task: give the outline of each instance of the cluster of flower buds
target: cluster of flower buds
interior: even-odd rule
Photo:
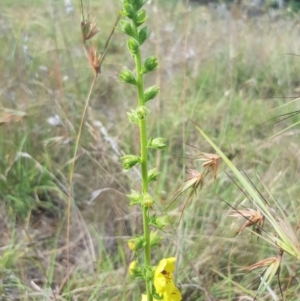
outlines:
[[[123,0],[123,10],[119,13],[124,16],[124,20],[120,20],[120,28],[128,37],[127,46],[131,56],[136,60],[138,57],[141,63],[138,69],[134,71],[123,69],[118,76],[121,82],[135,86],[142,91],[142,95],[139,95],[139,104],[137,108],[128,112],[129,121],[141,127],[141,121],[144,121],[149,112],[145,105],[149,101],[155,98],[159,92],[159,88],[154,86],[144,89],[142,76],[157,69],[158,65],[157,57],[153,56],[150,56],[145,59],[144,64],[141,60],[141,56],[140,51],[141,47],[150,35],[147,26],[143,26],[147,18],[146,11],[142,8],[147,1],[143,0]],[[153,197],[147,192],[142,192],[142,193],[132,190],[132,193],[128,195],[131,206],[138,205],[151,209],[155,202]],[[142,164],[142,160],[141,156],[130,154],[121,157],[124,170],[129,170],[138,164]],[[154,149],[161,150],[166,148],[165,139],[158,137],[148,139],[146,146],[147,149]],[[154,169],[148,170],[147,183],[149,183],[157,180],[159,173]],[[166,223],[166,218],[162,217],[165,221],[162,223],[159,218],[151,218],[151,225],[159,229],[161,229]]]

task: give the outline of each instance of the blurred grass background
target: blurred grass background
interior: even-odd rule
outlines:
[[[64,1],[4,1],[0,5],[0,99],[1,103],[0,122],[0,198],[0,221],[2,232],[0,240],[0,300],[139,300],[144,289],[126,274],[131,255],[126,247],[126,239],[140,230],[140,213],[134,208],[128,208],[128,201],[125,195],[132,189],[138,190],[140,175],[137,169],[129,173],[123,172],[119,159],[123,153],[138,153],[138,130],[128,122],[126,112],[135,106],[134,91],[119,82],[117,76],[122,67],[132,68],[132,62],[126,49],[126,38],[117,30],[112,40],[92,97],[79,148],[74,179],[74,202],[72,214],[70,273],[66,270],[65,214],[69,166],[85,98],[93,75],[81,45],[80,12],[76,1],[68,13]],[[162,172],[160,181],[151,187],[160,207],[165,208],[172,200],[174,193],[185,179],[185,169],[195,167],[195,160],[200,151],[211,152],[209,146],[192,126],[191,119],[200,125],[210,136],[234,161],[237,166],[245,171],[267,198],[268,195],[255,175],[259,176],[290,217],[290,221],[297,230],[299,219],[299,127],[295,126],[279,135],[274,135],[299,120],[298,114],[277,123],[278,118],[264,122],[279,115],[299,110],[300,72],[300,20],[298,15],[286,11],[271,10],[251,17],[242,7],[234,5],[226,10],[223,6],[203,6],[192,3],[188,12],[188,30],[185,29],[185,1],[161,1],[157,0],[145,5],[149,14],[148,27],[153,31],[149,42],[145,44],[144,55],[157,55],[160,63],[159,71],[147,78],[147,85],[157,83],[162,88],[158,99],[150,104],[149,136],[161,136],[169,138],[167,151],[152,155],[150,162]],[[259,283],[257,273],[248,273],[240,269],[264,258],[277,255],[277,251],[252,236],[248,230],[236,237],[236,231],[243,222],[229,217],[229,209],[222,199],[239,208],[241,204],[249,207],[249,201],[225,174],[221,165],[216,183],[207,181],[197,197],[188,203],[179,224],[185,198],[178,200],[171,208],[172,226],[164,233],[165,239],[154,256],[157,260],[165,256],[177,256],[177,282],[185,300],[252,300]],[[91,1],[83,3],[101,30],[97,40],[97,47],[103,48],[119,9],[117,1]],[[280,278],[285,300],[299,300],[298,264],[284,257]],[[273,283],[272,288],[280,295],[278,283]],[[183,46],[186,33],[188,37],[187,50]],[[262,300],[274,300],[266,293]],[[185,63],[187,83],[183,81]],[[187,99],[181,101],[184,90]]]

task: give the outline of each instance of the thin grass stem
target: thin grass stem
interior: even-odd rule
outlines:
[[[70,167],[69,186],[68,192],[67,207],[67,221],[66,240],[68,245],[67,250],[67,276],[69,273],[70,267],[69,263],[70,253],[70,248],[69,244],[70,236],[70,220],[71,214],[72,192],[72,187],[74,174],[76,159],[77,154],[79,145],[80,138],[82,133],[83,125],[85,118],[91,95],[97,78],[97,73],[95,73],[94,76],[93,80],[91,84],[89,92],[86,99],[84,109],[83,108],[80,124],[77,135],[75,145],[73,158],[72,158]]]

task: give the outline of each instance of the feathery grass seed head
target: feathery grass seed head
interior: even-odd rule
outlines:
[[[213,170],[213,174],[215,180],[217,175],[217,170],[220,158],[221,158],[220,156],[216,154],[212,154],[203,152],[201,152],[199,156],[199,160],[203,162],[202,164],[203,168],[207,170],[207,173]]]
[[[239,234],[247,227],[254,226],[252,225],[256,225],[258,226],[257,231],[258,233],[262,227],[264,223],[265,218],[258,209],[256,210],[249,208],[248,209],[242,210],[238,210],[231,214],[230,215],[230,216],[235,217],[242,217],[246,218],[246,219],[245,223],[241,226],[237,233]]]
[[[95,22],[90,22],[86,20],[85,20],[81,22],[81,28],[83,40],[84,45],[86,41],[94,37],[100,30],[100,29]]]
[[[102,57],[101,53],[98,57],[97,50],[97,48],[93,46],[90,46],[90,47],[86,49],[87,56],[91,65],[95,72],[97,74],[101,73],[101,69]]]

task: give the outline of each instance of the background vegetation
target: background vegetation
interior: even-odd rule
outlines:
[[[2,0],[1,4],[0,23],[0,97],[1,104],[0,126],[0,222],[1,226],[0,247],[0,300],[139,300],[143,287],[131,282],[127,272],[130,257],[125,240],[140,227],[140,212],[129,209],[126,195],[140,176],[137,170],[129,174],[123,171],[119,158],[124,152],[131,153],[138,148],[135,129],[128,125],[126,116],[134,91],[119,83],[117,76],[122,66],[132,67],[127,55],[125,38],[118,30],[114,35],[93,94],[76,162],[70,241],[66,241],[65,213],[67,197],[69,167],[84,101],[93,75],[81,45],[79,7],[67,12],[63,1],[14,1]],[[276,116],[299,110],[298,96],[300,92],[300,63],[299,17],[285,11],[273,11],[257,16],[251,16],[237,6],[227,10],[193,4],[188,12],[188,29],[185,24],[186,9],[182,1],[156,1],[146,6],[150,16],[148,23],[153,32],[144,54],[156,52],[161,68],[148,80],[161,86],[158,102],[153,102],[150,135],[168,137],[168,149],[150,160],[163,172],[154,192],[163,209],[171,203],[175,192],[185,179],[185,169],[194,166],[200,151],[209,152],[213,151],[191,124],[190,119],[200,125],[240,169],[244,170],[266,197],[267,193],[258,179],[257,174],[287,213],[296,231],[299,221],[299,127],[295,126],[279,135],[275,135],[299,120],[297,113],[278,123],[279,118],[264,122]],[[166,238],[157,257],[173,254],[177,257],[177,282],[185,300],[252,300],[259,283],[257,273],[240,270],[264,258],[277,255],[277,251],[246,231],[236,237],[236,232],[244,221],[233,219],[228,207],[222,199],[237,207],[242,204],[249,207],[249,202],[223,171],[227,168],[221,165],[216,182],[206,181],[202,190],[188,203],[180,220],[185,199],[179,199],[169,209],[173,224],[165,233]],[[103,46],[118,14],[118,1],[91,1],[85,6],[101,28],[99,47]],[[284,256],[280,277],[284,298],[291,300],[299,300],[298,263]],[[66,254],[68,244],[71,250],[70,269],[66,269]],[[267,291],[262,300],[272,300]],[[271,287],[280,295],[276,282]],[[186,48],[184,42],[186,34],[188,38]]]

